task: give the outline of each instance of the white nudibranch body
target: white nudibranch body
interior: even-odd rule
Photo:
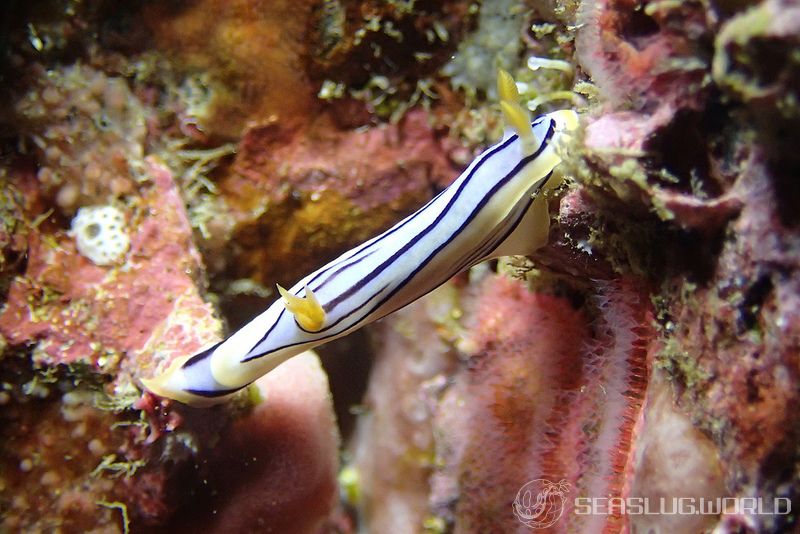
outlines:
[[[503,140],[477,157],[458,179],[420,209],[381,234],[356,247],[299,281],[265,311],[227,339],[193,355],[177,359],[164,374],[143,383],[156,394],[190,404],[201,405],[220,402],[293,356],[349,333],[389,314],[428,293],[458,273],[486,259],[502,256],[527,254],[541,244],[542,225],[549,223],[545,204],[535,201],[560,159],[555,145],[577,126],[577,115],[572,111],[559,111],[538,117],[530,123],[517,102],[510,102],[516,94],[501,77],[501,97],[511,104],[503,108],[507,120],[517,133],[508,132]]]

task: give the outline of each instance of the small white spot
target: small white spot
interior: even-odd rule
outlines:
[[[77,213],[71,224],[71,234],[75,239],[78,252],[97,265],[109,265],[120,261],[128,250],[130,245],[130,240],[124,229],[125,215],[117,208],[113,206],[95,206],[81,208]]]

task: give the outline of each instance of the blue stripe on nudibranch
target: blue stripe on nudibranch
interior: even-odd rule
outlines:
[[[363,271],[362,278],[336,296],[332,302],[344,295],[344,301],[366,287],[416,245],[435,230],[458,202],[474,176],[484,163],[496,153],[504,149],[517,140],[517,136],[513,135],[503,143],[486,152],[472,168],[468,170],[466,175],[451,186],[457,186],[457,190],[431,224],[427,225],[421,233],[416,233],[399,247],[394,246],[386,247],[390,237],[419,215],[435,207],[435,203],[429,204],[372,241],[370,247],[383,247],[394,252],[375,268]],[[459,227],[446,236],[435,236],[438,247],[423,260],[417,262],[415,269],[404,278],[395,280],[395,288],[366,312],[362,311],[364,305],[356,307],[352,306],[347,307],[348,312],[318,332],[324,332],[332,329],[349,317],[361,311],[354,322],[358,322],[376,311],[402,288],[430,262],[432,258],[441,252],[455,235],[471,222],[496,191],[515,177],[521,168],[530,161],[539,155],[551,138],[554,130],[554,121],[550,121],[547,132],[541,145],[535,153],[522,159],[513,170],[495,183],[488,193],[475,204],[467,218],[463,219]],[[272,330],[287,313],[284,309],[278,320],[251,349],[250,353],[240,361],[245,363],[272,353],[306,343],[301,341],[280,346],[255,354],[253,350],[263,343],[269,336]],[[320,295],[329,279],[315,287],[313,283],[316,276],[312,275],[310,281],[298,284],[301,288],[307,285]],[[327,313],[332,315],[336,307],[322,303],[323,307]],[[370,292],[370,300],[387,288],[388,284],[379,290]],[[341,328],[335,332],[318,340],[325,340],[341,333]],[[446,280],[429,288],[425,293],[433,289]],[[408,303],[398,304],[396,309]]]
[[[232,394],[294,355],[346,334],[407,304],[434,289],[459,272],[483,260],[500,255],[528,253],[537,196],[559,160],[553,141],[576,125],[576,114],[562,111],[543,116],[532,122],[532,134],[516,115],[510,122],[523,133],[511,135],[476,158],[459,178],[420,209],[381,234],[356,247],[297,283],[288,291],[290,300],[308,290],[320,307],[321,324],[300,325],[298,312],[280,300],[227,339],[190,357],[176,361],[164,375],[144,383],[155,393],[185,402],[199,404],[213,402]]]

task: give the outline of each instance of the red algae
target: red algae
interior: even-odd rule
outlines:
[[[418,207],[458,174],[429,122],[429,114],[418,109],[406,114],[406,120],[376,125],[374,105],[349,96],[329,102],[316,96],[324,72],[342,82],[354,83],[352,90],[364,83],[364,69],[372,64],[371,75],[390,64],[392,74],[402,62],[407,70],[429,71],[446,58],[446,47],[422,45],[434,26],[456,34],[465,23],[465,2],[449,1],[443,6],[384,5],[367,1],[353,3],[271,2],[240,0],[233,4],[202,0],[181,8],[152,4],[144,9],[142,17],[159,50],[170,57],[178,72],[203,72],[201,87],[207,94],[194,121],[205,139],[238,139],[235,159],[229,168],[220,169],[214,202],[202,206],[209,220],[202,243],[211,273],[227,280],[248,279],[269,288],[276,282],[287,284],[329,259],[383,230]],[[435,49],[438,60],[416,61],[409,48]],[[399,84],[409,85],[412,73],[396,76]],[[379,22],[378,29],[363,30],[368,21]],[[399,107],[401,96],[391,99]]]
[[[433,500],[441,506],[456,499],[458,503],[451,512],[456,532],[508,532],[526,529],[510,512],[515,495],[529,481],[544,479],[568,489],[560,519],[551,526],[552,531],[616,532],[624,523],[619,516],[583,516],[574,514],[573,497],[623,497],[632,471],[630,464],[635,423],[640,416],[647,378],[645,314],[638,292],[625,283],[606,284],[600,293],[597,317],[591,326],[566,298],[529,292],[524,286],[501,277],[484,281],[475,304],[474,326],[470,330],[475,349],[470,352],[467,368],[443,398],[438,423],[443,436],[444,469],[434,477],[434,487],[448,487],[457,494],[434,494]]]
[[[798,11],[792,3],[773,1],[706,5],[690,2],[650,2],[637,15],[630,2],[585,2],[584,23],[577,40],[578,59],[607,99],[590,120],[585,133],[585,161],[590,169],[582,181],[599,203],[614,206],[617,228],[647,227],[653,211],[659,219],[642,243],[629,242],[629,249],[638,249],[641,272],[653,282],[658,321],[656,364],[666,372],[677,410],[713,444],[720,468],[728,496],[797,501],[798,378],[797,279],[798,262],[797,207],[797,109],[796,102],[797,64],[783,54],[798,47]],[[719,528],[778,533],[797,526],[795,516],[750,513],[721,519]],[[621,238],[606,231],[606,243]]]
[[[169,522],[204,484],[191,465],[212,465],[215,484],[236,499],[216,501],[222,531],[236,521],[241,530],[257,528],[265,521],[280,530],[303,532],[324,523],[334,498],[337,443],[320,370],[295,373],[299,384],[292,390],[270,387],[272,415],[259,409],[232,424],[242,436],[259,438],[255,444],[271,451],[258,474],[268,485],[230,476],[225,466],[254,454],[246,441],[218,440],[220,430],[241,405],[197,412],[146,394],[137,402],[137,377],[156,374],[173,360],[219,338],[221,326],[204,294],[204,263],[194,241],[202,237],[207,261],[255,269],[228,273],[255,281],[298,276],[330,255],[369,237],[429,198],[456,175],[424,113],[410,112],[400,124],[357,131],[341,124],[342,113],[324,114],[321,109],[334,107],[319,100],[306,72],[312,3],[242,3],[195,2],[182,7],[151,4],[122,10],[110,25],[105,6],[64,6],[72,28],[84,28],[87,36],[62,45],[56,30],[25,7],[15,11],[9,67],[20,68],[12,89],[13,114],[0,117],[18,141],[0,170],[14,198],[3,196],[0,339],[5,371],[12,373],[0,392],[0,401],[12,416],[3,432],[25,454],[39,446],[31,427],[59,436],[63,444],[41,465],[4,450],[14,476],[0,485],[2,510],[15,510],[7,528],[23,530],[56,526],[83,531],[140,529]],[[131,249],[107,265],[97,265],[82,255],[67,227],[76,211],[95,205],[110,206],[121,212]],[[57,420],[58,408],[87,386],[91,395],[82,419],[94,421],[90,451]],[[211,144],[242,136],[237,157],[228,168],[224,158],[236,152],[236,143],[215,147]],[[270,252],[264,263],[240,261],[246,253],[266,249]],[[251,236],[274,224],[276,243]],[[65,506],[52,506],[39,493],[63,494]],[[259,496],[286,498],[264,512]],[[310,394],[289,402],[297,391],[313,384],[316,404]],[[53,513],[34,518],[34,502],[41,503]],[[467,20],[456,15],[448,20],[457,26]],[[373,122],[364,104],[357,113]],[[30,484],[34,477],[44,477],[45,485]],[[223,162],[217,175],[210,171],[219,160]]]
[[[636,478],[635,445],[642,423],[649,370],[649,306],[633,281],[596,282],[597,297],[581,310],[569,298],[527,289],[524,283],[491,274],[479,283],[463,287],[447,286],[389,319],[367,398],[370,414],[361,419],[353,444],[361,494],[360,509],[370,529],[392,528],[397,532],[416,532],[422,524],[451,526],[454,532],[524,532],[530,529],[514,513],[512,505],[522,486],[541,480],[555,484],[566,497],[549,532],[616,532],[628,524],[622,515],[585,516],[575,513],[574,497],[627,497]],[[419,353],[437,354],[423,366],[411,355]],[[448,305],[456,312],[445,313]]]
[[[119,513],[136,524],[160,522],[172,511],[168,493],[170,468],[152,461],[161,451],[148,436],[148,426],[133,409],[136,377],[153,372],[172,355],[194,350],[218,335],[219,324],[199,295],[194,275],[202,264],[191,242],[191,230],[171,173],[154,159],[148,162],[152,187],[142,193],[125,228],[133,234],[125,266],[98,267],[76,252],[73,240],[48,220],[27,228],[27,261],[24,271],[12,281],[0,319],[0,330],[6,345],[4,388],[4,460],[21,463],[23,469],[6,464],[0,499],[14,511],[8,518],[8,528],[25,530],[52,523],[68,529],[90,530],[96,526],[121,524]],[[14,188],[26,188],[31,206],[41,193],[27,182],[24,173],[10,177]],[[29,343],[35,345],[31,358],[17,357]],[[51,510],[41,517],[28,513],[37,508]],[[48,483],[32,484],[35,477],[42,477]],[[81,498],[72,491],[66,488],[80,488]],[[11,374],[12,360],[19,369]],[[61,497],[55,503],[46,496]]]
[[[604,0],[596,2],[582,2],[577,18],[581,26],[576,38],[576,52],[581,65],[587,71],[603,93],[606,103],[614,107],[633,103],[637,110],[656,105],[676,106],[692,101],[697,105],[706,66],[700,59],[712,40],[705,9],[702,5],[690,2],[666,3],[645,10],[637,2],[630,0]]]
[[[75,252],[74,242],[64,233],[30,232],[27,271],[11,285],[6,306],[0,314],[0,331],[11,345],[16,345],[37,340],[39,344],[37,361],[42,364],[84,362],[97,366],[100,372],[105,365],[120,365],[119,361],[110,362],[108,354],[130,353],[142,356],[136,362],[122,361],[128,372],[136,373],[138,369],[152,369],[153,343],[164,353],[191,350],[213,340],[220,326],[211,316],[211,308],[201,300],[193,276],[200,268],[200,259],[190,240],[191,232],[182,203],[168,170],[155,161],[149,161],[155,187],[144,194],[130,224],[133,229],[127,269],[110,270],[95,265]]]
[[[574,464],[562,458],[552,445],[551,434],[565,423],[566,397],[579,389],[581,380],[580,347],[588,341],[589,331],[586,322],[568,300],[529,292],[522,284],[500,277],[493,277],[484,282],[474,303],[470,343],[474,343],[474,350],[470,350],[466,367],[445,394],[438,411],[436,425],[443,436],[437,447],[443,468],[433,478],[433,505],[440,515],[451,516],[457,532],[509,532],[526,529],[511,513],[511,505],[518,490],[529,480],[550,477],[557,483]],[[455,509],[447,511],[449,502],[456,502]]]

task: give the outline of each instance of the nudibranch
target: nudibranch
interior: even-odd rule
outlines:
[[[531,120],[528,112],[521,106],[515,82],[509,74],[501,71],[497,82],[500,105],[509,127],[501,141],[478,156],[452,184],[421,208],[381,234],[356,247],[296,283],[289,291],[279,287],[281,298],[230,337],[195,354],[176,359],[162,375],[142,381],[147,389],[158,395],[196,406],[219,403],[293,356],[347,334],[409,304],[475,264],[494,257],[528,254],[542,243],[542,229],[550,223],[542,192],[560,158],[555,146],[577,127],[578,117],[573,110],[556,111]]]

